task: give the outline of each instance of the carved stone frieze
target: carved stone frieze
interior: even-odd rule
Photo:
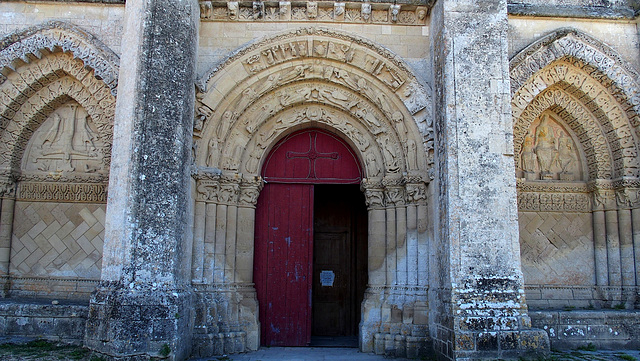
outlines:
[[[19,182],[16,197],[17,200],[30,201],[67,202],[105,203],[107,199],[107,183],[73,183],[51,182]]]
[[[262,21],[266,22],[281,21],[311,21],[361,23],[392,24],[425,26],[428,8],[423,6],[401,5],[390,3],[363,4],[359,2],[299,2],[281,1],[277,2],[247,1],[221,3],[216,1],[200,0],[201,19],[208,21]]]
[[[591,212],[589,197],[588,193],[549,193],[527,192],[518,192],[518,211],[540,211],[563,212]]]
[[[201,168],[199,172],[193,176],[196,181],[196,201],[230,205],[243,205],[248,206],[255,205],[257,198],[262,187],[262,180],[258,178],[252,179],[243,179],[241,174],[223,174],[220,172],[214,172],[206,171],[210,168]]]

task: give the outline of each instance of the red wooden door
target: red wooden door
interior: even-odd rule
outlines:
[[[309,301],[311,290],[311,272],[313,225],[313,186],[306,184],[267,184],[260,195],[257,205],[256,229],[261,231],[256,233],[255,246],[254,278],[260,306],[261,344],[269,346],[306,346],[310,343],[311,311]]]
[[[360,183],[362,171],[356,156],[347,144],[334,134],[318,129],[308,129],[291,134],[276,145],[267,158],[263,167],[262,175],[266,183],[257,202],[254,265],[254,280],[260,307],[261,343],[268,346],[307,346],[311,340],[311,322],[313,255],[313,184],[332,184]]]

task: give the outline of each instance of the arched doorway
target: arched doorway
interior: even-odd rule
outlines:
[[[367,216],[364,197],[357,187],[362,179],[362,168],[357,157],[349,145],[333,133],[313,128],[293,133],[279,142],[266,159],[262,171],[265,186],[257,202],[254,271],[254,280],[260,307],[261,343],[268,346],[305,346],[310,344],[313,336],[328,338],[356,338],[360,315],[359,311],[367,281]]]

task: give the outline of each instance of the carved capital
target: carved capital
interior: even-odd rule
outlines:
[[[264,185],[262,178],[256,177],[254,181],[243,182],[240,188],[240,192],[239,205],[246,206],[255,206],[257,202],[260,192]]]
[[[240,175],[220,175],[209,177],[204,176],[197,179],[196,186],[196,200],[200,201],[224,204],[237,204],[240,192],[240,185],[241,179]]]
[[[616,201],[618,208],[626,209],[627,208],[633,208],[638,206],[640,201],[640,193],[639,195],[640,190],[636,189],[626,188],[616,190]]]
[[[423,183],[418,183],[416,184],[412,183],[406,185],[406,193],[407,203],[412,204],[422,203],[427,201],[427,186]]]
[[[16,196],[16,186],[15,182],[7,181],[8,182],[2,181],[0,181],[0,198],[15,198]]]
[[[592,193],[593,206],[593,210],[607,210],[616,209],[617,204],[616,199],[616,193],[612,190],[598,189]]]
[[[385,205],[385,195],[384,188],[383,184],[379,181],[372,179],[364,179],[361,184],[361,189],[365,195],[365,199],[367,207],[372,208],[383,208]]]
[[[405,204],[405,193],[403,187],[387,187],[385,190],[385,199],[386,205],[391,206],[401,206]]]

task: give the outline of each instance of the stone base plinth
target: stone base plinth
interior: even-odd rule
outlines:
[[[195,285],[196,300],[194,305],[195,315],[195,324],[194,322],[192,357],[209,357],[219,355],[225,355],[258,350],[260,341],[258,314],[258,304],[254,287],[248,283],[241,285],[222,285],[218,287],[207,285]]]
[[[534,359],[548,355],[550,349],[548,336],[544,330],[534,329],[511,331],[460,331],[455,334],[455,350],[454,352],[456,360],[485,360],[530,358]]]
[[[592,343],[598,349],[637,349],[640,345],[640,310],[581,310],[561,311],[555,310],[529,311],[533,326],[544,330],[548,334],[551,345],[558,349],[572,349]]]
[[[81,345],[83,342],[85,325],[88,312],[88,302],[79,301],[44,299],[2,299],[0,303],[0,336],[32,337],[45,338],[52,341]]]
[[[428,327],[428,304],[426,295],[427,289],[414,287],[410,289],[406,287],[379,287],[366,290],[362,310],[362,320],[359,326],[359,347],[362,352],[374,353],[391,357],[403,357],[414,358],[433,355],[433,349]]]
[[[153,357],[162,357],[167,360],[183,360],[190,356],[193,321],[193,293],[187,290],[134,289],[130,290],[115,286],[98,288],[91,298],[86,328],[85,341],[86,347],[103,354],[113,359],[135,359],[144,360]]]

